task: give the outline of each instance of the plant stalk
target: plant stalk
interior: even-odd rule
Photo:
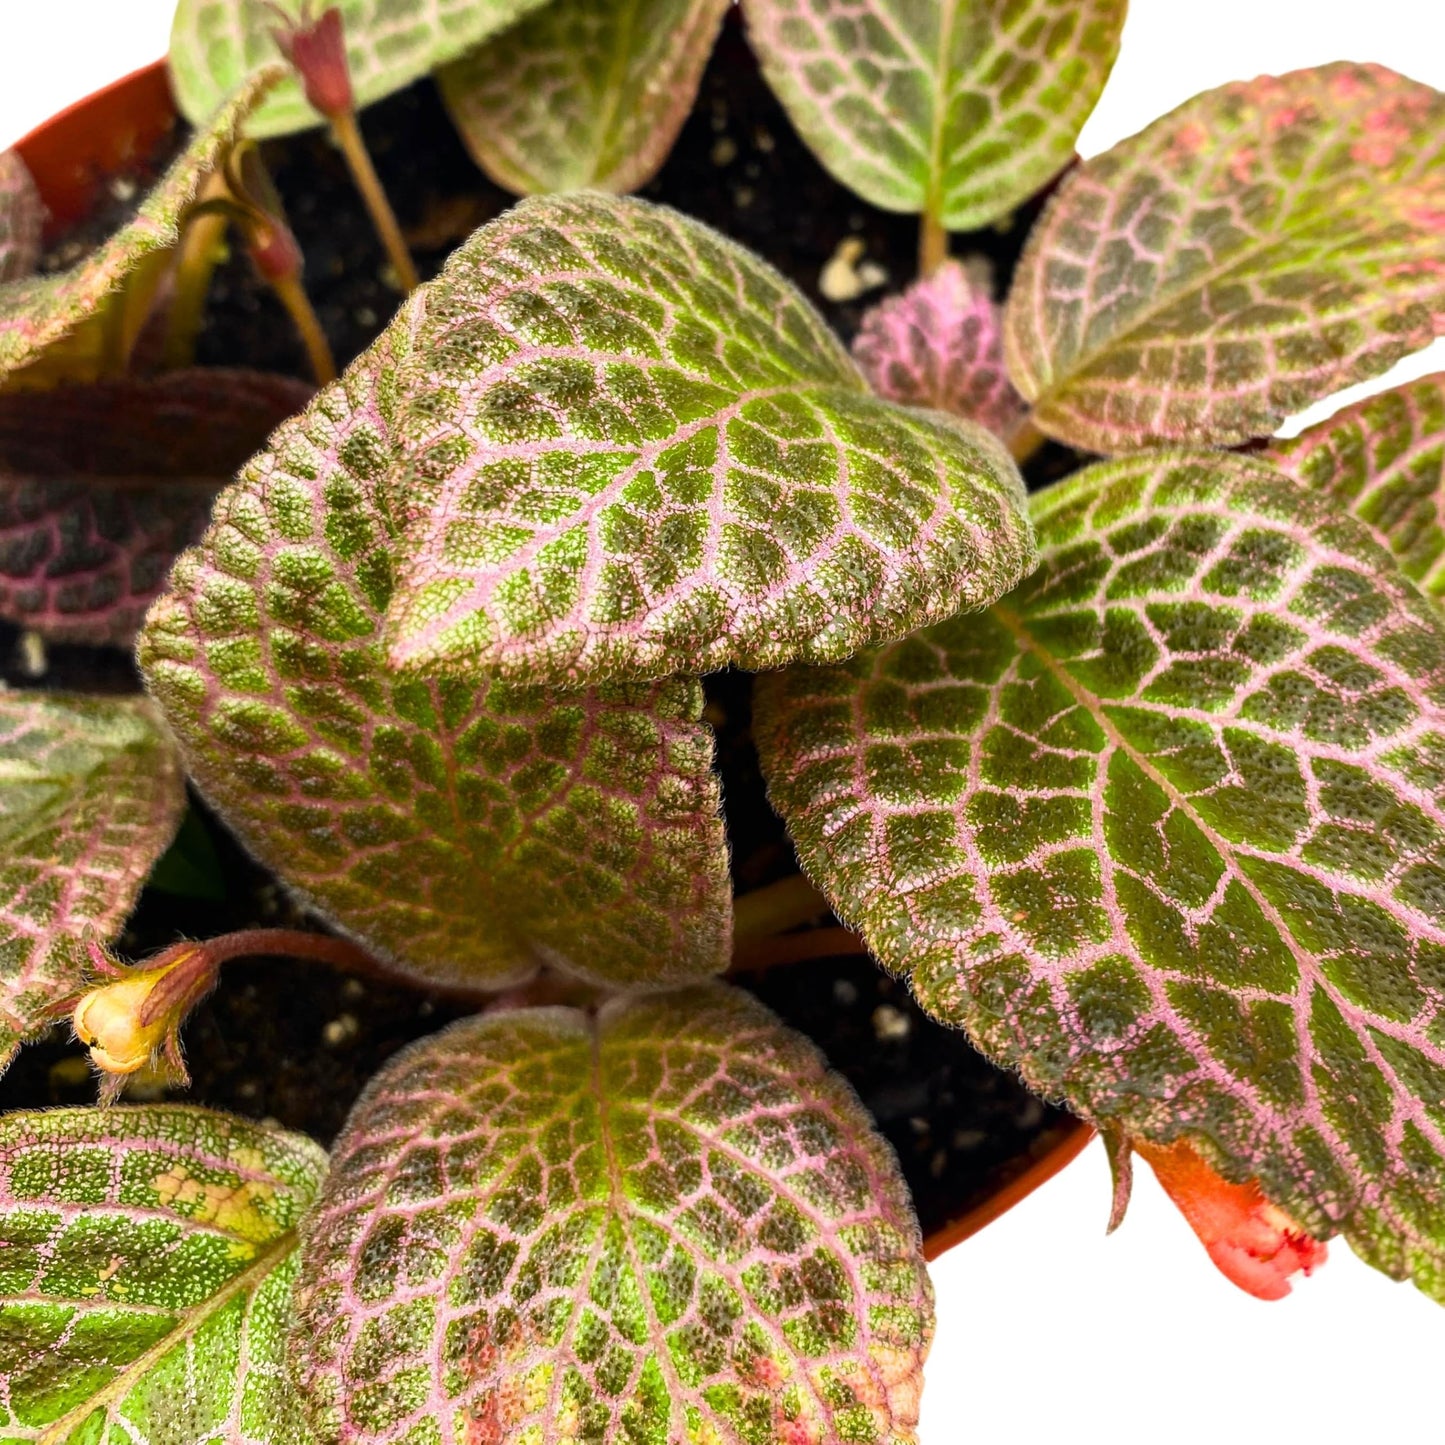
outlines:
[[[178,252],[174,275],[174,289],[167,319],[162,364],[167,369],[178,369],[194,364],[196,340],[202,327],[206,300],[213,274],[226,255],[227,215],[220,209],[205,208],[191,215],[187,221]],[[218,172],[209,176],[202,190],[201,202],[227,199],[228,190],[224,175]]]
[[[804,875],[797,874],[741,895],[734,901],[734,929],[735,953],[740,946],[784,932],[810,922],[830,912],[830,903]]]
[[[1048,439],[1031,421],[1026,419],[1019,426],[1009,441],[1009,450],[1017,464],[1022,465],[1032,457],[1044,444]]]
[[[926,278],[932,275],[949,259],[949,236],[940,218],[934,211],[925,209],[920,218],[918,269],[920,278]]]
[[[318,384],[323,386],[336,379],[337,372],[333,353],[313,307],[298,277],[293,274],[268,278],[275,293],[287,311],[304,345],[313,374]]]
[[[378,177],[362,136],[353,108],[331,117],[332,132],[341,150],[394,270],[405,291],[409,293],[419,285],[419,278],[394,213]]]

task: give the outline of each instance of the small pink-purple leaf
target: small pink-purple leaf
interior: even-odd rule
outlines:
[[[23,160],[16,151],[0,151],[0,284],[29,275],[39,258],[45,210],[39,192]]]
[[[717,783],[698,682],[681,678],[567,694],[492,680],[401,676],[386,663],[380,621],[393,586],[395,537],[378,496],[389,465],[399,387],[393,349],[404,336],[405,311],[396,324],[302,415],[285,424],[216,502],[212,524],[199,545],[183,554],[141,633],[137,651],[145,678],[181,741],[193,778],[248,847],[304,898],[402,971],[427,981],[500,988],[549,964],[603,983],[644,986],[705,976],[725,967],[730,948],[730,889]]]
[[[529,199],[473,236],[411,303],[396,454],[386,488],[406,526],[397,590],[386,619],[393,664],[417,670],[462,669],[551,685],[835,659],[866,643],[992,600],[1031,565],[1032,545],[1017,468],[997,440],[967,422],[895,406],[872,395],[845,350],[803,297],[763,261],[679,213],[638,201],[587,193]]]
[[[83,938],[107,942],[118,935],[152,866],[173,838],[185,805],[184,780],[176,750],[152,705],[142,698],[103,698],[55,693],[0,691],[0,1069],[22,1041],[47,1027],[66,1000],[82,991],[89,969]]]
[[[298,1255],[297,1225],[316,1195],[327,1165],[325,1152],[306,1138],[228,1115],[189,1106],[49,1109],[5,1115],[0,1121],[0,1427],[5,1441],[57,1445],[144,1442],[148,1445],[316,1445],[287,1376],[286,1332]]]
[[[622,193],[638,189],[649,181],[665,159],[690,110],[729,0],[550,0],[546,5],[437,75],[447,109],[473,157],[493,180],[518,194],[594,189]]]
[[[948,229],[977,229],[1004,216],[1069,163],[1079,132],[1098,99],[1118,52],[1127,0],[741,0],[750,39],[770,83],[807,145],[842,183],[885,210],[932,214]]]
[[[1033,498],[1042,557],[1038,572],[983,616],[956,619],[830,670],[793,670],[759,680],[754,727],[771,794],[810,873],[887,967],[905,974],[928,1011],[967,1030],[989,1054],[1099,1126],[1160,1144],[1185,1137],[1230,1181],[1252,1179],[1311,1236],[1343,1232],[1368,1261],[1445,1299],[1445,620],[1358,521],[1262,461],[1223,452],[1168,450],[1096,465]]]
[[[1201,94],[1066,177],[1029,239],[1006,306],[1006,354],[1013,381],[1034,406],[1033,421],[1044,432],[1081,449],[1110,453],[1174,441],[1229,445],[1270,434],[1283,418],[1347,385],[1381,373],[1445,329],[1445,95],[1379,66],[1340,63],[1221,87]]]
[[[134,217],[70,270],[52,275],[33,276],[0,285],[0,384],[48,385],[57,380],[89,381],[100,374],[107,348],[116,349],[118,332],[137,327],[184,225],[186,215],[207,177],[221,166],[247,117],[286,72],[279,62],[254,72],[196,133],[154,190],[142,201]],[[122,298],[129,301],[123,317],[115,313]]]
[[[315,390],[302,382],[262,373],[214,368],[56,388],[47,392],[0,393],[0,616],[61,642],[129,645],[151,601],[159,594],[177,552],[200,537],[215,495],[280,422],[304,406]]]
[[[1445,373],[1437,373],[1384,392],[1342,410],[1292,440],[1273,440],[1265,454],[1274,464],[1312,489],[1322,492],[1370,525],[1407,575],[1432,597],[1445,597]]]
[[[322,1445],[480,1445],[483,1441],[706,1442],[710,1445],[911,1445],[932,1326],[932,1300],[912,1209],[892,1155],[846,1083],[828,1071],[816,1049],[745,994],[717,985],[643,1000],[612,999],[594,1013],[556,1007],[502,1012],[464,1021],[393,1058],[357,1104],[335,1148],[331,1172],[306,1232],[291,1343],[297,1382]]]
[[[975,422],[1007,441],[1014,434],[1028,409],[1004,369],[1001,310],[992,299],[986,282],[972,277],[962,262],[950,261],[900,294],[883,301],[866,312],[852,347],[853,356],[877,394],[902,405],[940,410]]]

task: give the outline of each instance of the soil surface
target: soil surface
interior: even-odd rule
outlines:
[[[900,1156],[926,1234],[944,1226],[1016,1176],[1070,1128],[1070,1120],[983,1059],[960,1033],[933,1024],[913,1002],[906,987],[865,957],[854,955],[793,964],[737,980],[815,1041],[851,1082]],[[913,278],[918,225],[864,204],[827,175],[801,143],[761,79],[734,17],[727,22],[696,105],[666,166],[642,194],[692,214],[760,253],[797,283],[847,339],[867,307]],[[394,1051],[472,1008],[407,984],[349,977],[292,960],[230,963],[216,992],[194,1011],[183,1033],[194,1101],[270,1120],[330,1143],[363,1085]],[[266,156],[306,258],[308,291],[342,365],[373,340],[400,300],[338,153],[320,131],[266,144]],[[363,113],[364,133],[425,279],[458,242],[513,202],[476,170],[451,128],[432,84],[426,80]],[[158,870],[117,949],[138,959],[181,937],[202,937],[250,926],[325,927],[296,908],[272,876],[252,862],[197,800],[180,838]],[[783,826],[767,803],[750,734],[750,677],[730,672],[707,679],[709,717],[717,730],[736,885],[743,892],[797,870]],[[249,365],[306,376],[305,360],[283,313],[238,253],[217,273],[198,350],[201,364]],[[0,623],[0,674],[10,686],[129,692],[140,686],[130,658],[116,650],[38,645]],[[0,1084],[0,1109],[89,1102],[95,1088],[78,1045],[57,1032],[23,1051]],[[57,241],[49,263],[63,265],[112,228],[170,156],[163,151],[146,170],[120,180],[85,229]],[[988,257],[1001,295],[1038,201],[1000,227],[955,239],[954,254]],[[817,289],[822,268],[850,236],[884,283],[849,302],[829,302]],[[1049,444],[1028,465],[1031,482],[1050,480],[1078,463],[1073,454]]]

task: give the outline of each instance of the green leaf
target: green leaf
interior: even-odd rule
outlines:
[[[1004,216],[1069,163],[1078,133],[1097,101],[1117,55],[1128,0],[867,0],[857,5],[830,5],[811,0],[742,0],[750,39],[770,83],[807,145],[841,182],[867,200],[888,210],[932,215],[951,230],[977,229]]]
[[[296,1225],[316,1194],[327,1164],[324,1151],[300,1136],[197,1107],[156,1106],[36,1111],[0,1117],[0,1425],[4,1440],[63,1445],[133,1442],[168,1445],[302,1445],[313,1440],[286,1377],[285,1334],[298,1259]]]
[[[445,104],[472,156],[494,181],[519,194],[586,189],[626,192],[642,187],[663,163],[691,107],[729,0],[552,0],[541,9],[438,75]]]
[[[352,86],[358,108],[378,101],[457,57],[537,8],[545,0],[333,0],[342,15]],[[173,91],[182,114],[194,124],[214,110],[223,98],[259,67],[278,58],[271,31],[281,22],[265,0],[179,0],[173,22],[168,60]],[[281,135],[323,124],[322,117],[308,104],[296,79],[289,76],[246,124],[246,134],[258,138]],[[283,0],[282,12],[296,16],[303,0]]]
[[[1350,384],[1383,372],[1402,356],[1427,345],[1445,324],[1445,95],[1378,66],[1338,64],[1228,85],[1202,94],[1067,176],[1029,239],[1006,306],[1006,354],[1013,381],[1033,404],[1038,428],[1076,447],[1112,453],[1172,441],[1230,444],[1269,434],[1284,417]]]
[[[205,368],[56,388],[48,392],[0,393],[0,616],[60,641],[129,646],[151,600],[161,591],[174,556],[202,533],[216,493],[280,422],[306,404],[315,389],[294,379],[237,369]]]
[[[1373,528],[1377,537],[1394,554],[1402,570],[1430,596],[1445,597],[1445,373],[1436,373],[1349,406],[1292,440],[1273,440],[1265,454],[1276,466],[1354,513]]]
[[[1032,545],[1016,466],[996,439],[963,421],[897,407],[872,396],[845,350],[799,293],[761,260],[692,220],[643,202],[589,194],[529,199],[472,237],[412,302],[402,374],[403,418],[387,488],[407,520],[398,586],[386,620],[393,662],[408,669],[482,669],[504,678],[568,686],[606,677],[701,673],[727,664],[764,669],[799,658],[822,662],[997,597],[1031,565]]]
[[[158,860],[147,882],[148,888],[182,897],[222,903],[228,896],[227,878],[206,823],[194,809],[188,808],[169,847]]]
[[[852,347],[854,358],[878,395],[905,405],[942,410],[978,423],[1003,439],[1013,437],[1024,418],[1028,408],[1008,378],[1004,366],[1000,308],[993,302],[987,282],[956,261],[949,261],[899,295],[885,299],[865,312]]]
[[[349,1119],[305,1243],[291,1348],[312,1425],[323,1442],[477,1441],[702,1442],[714,1445],[912,1443],[924,1360],[932,1330],[932,1301],[910,1203],[892,1155],[846,1083],[828,1071],[816,1050],[746,995],[718,986],[643,1000],[611,1000],[595,1014],[555,1007],[469,1018],[401,1053],[375,1079]]]
[[[113,699],[54,693],[0,691],[0,1069],[8,1062],[19,1042],[44,1028],[67,1000],[83,991],[89,972],[82,936],[106,943],[118,934],[151,867],[170,842],[185,805],[183,777],[175,749],[149,702],[138,698]]]
[[[695,978],[725,967],[730,946],[730,891],[710,730],[701,722],[702,690],[691,678],[565,694],[494,681],[403,677],[386,665],[379,626],[392,586],[394,538],[374,495],[385,474],[398,387],[391,351],[400,323],[300,416],[285,424],[219,500],[202,543],[178,559],[169,592],[153,608],[137,647],[145,678],[182,742],[193,779],[256,856],[320,910],[400,969],[428,981],[502,987],[547,962],[603,983]]]
[[[0,286],[0,385],[46,385],[59,378],[78,381],[95,379],[108,359],[123,356],[143,318],[172,248],[179,239],[186,215],[207,177],[220,167],[246,118],[285,72],[278,63],[254,73],[207,118],[156,188],[142,202],[135,216],[110,238],[68,271],[18,280]]]
[[[0,284],[30,274],[39,258],[45,210],[36,186],[23,160],[15,150],[0,151]]]
[[[833,669],[762,679],[754,725],[771,792],[809,871],[886,966],[908,976],[923,1006],[1089,1120],[1158,1143],[1187,1137],[1231,1180],[1257,1177],[1266,1195],[1317,1238],[1341,1231],[1369,1261],[1445,1300],[1445,624],[1359,523],[1262,462],[1219,453],[1171,450],[1094,466],[1033,499],[1043,561],[1035,574],[982,619],[957,619]]]

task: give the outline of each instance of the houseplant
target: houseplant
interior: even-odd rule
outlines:
[[[1250,464],[1235,461],[1217,454],[1208,454],[1208,462],[1202,462],[1197,458],[1172,459],[1171,464],[1178,475],[1171,474],[1171,486],[1175,488],[1186,488],[1203,489],[1206,493],[1209,485],[1225,485],[1217,480],[1221,475],[1231,487],[1236,481],[1239,487],[1250,492],[1251,504],[1258,507],[1266,515],[1272,514],[1276,517],[1282,516],[1287,510],[1282,502],[1271,502],[1271,496],[1277,496],[1281,481],[1277,472],[1250,471]],[[805,721],[811,708],[816,715],[819,704],[811,700],[814,695],[806,691],[806,687],[825,685],[809,676],[805,678],[801,675],[781,674],[782,681],[773,685],[781,687],[785,686],[790,687],[796,684],[805,688],[796,695],[803,710],[803,716]],[[627,225],[650,226],[654,224],[653,220],[648,218],[646,213],[624,210],[612,209],[611,218],[606,224],[607,233],[613,235],[620,234],[626,229]],[[795,821],[795,827],[798,831],[798,835],[806,847],[812,842],[807,835],[807,806],[808,796],[806,792],[800,797],[794,797],[793,806],[798,809],[798,816],[801,822]],[[1106,987],[1099,991],[1099,998],[1091,998],[1091,1004],[1103,1009],[1107,1012],[1109,1008],[1118,1006],[1118,997],[1110,998],[1110,988]],[[1137,476],[1138,472],[1131,474],[1123,464],[1115,463],[1113,472],[1109,474],[1114,482],[1127,487],[1131,476]],[[780,777],[785,770],[788,757],[786,751],[787,743],[785,737],[781,742],[775,741],[768,745],[781,750],[775,754],[775,758],[781,758],[784,766],[775,768]],[[1403,123],[1398,116],[1387,114],[1384,123],[1377,128],[1388,132],[1392,124]],[[886,932],[870,939],[874,947],[886,953]],[[337,416],[327,416],[324,424],[339,425],[348,424],[345,419]],[[645,345],[641,340],[635,339],[629,343],[633,352],[644,351]],[[428,478],[426,466],[424,464],[416,479],[423,485],[427,484]],[[827,377],[824,384],[830,386],[841,383],[841,378],[835,373]],[[328,619],[324,617],[313,617],[308,625],[314,629],[319,624],[326,624]],[[588,223],[586,212],[572,212],[579,224]],[[829,863],[826,857],[819,862],[814,861],[820,872],[826,872]],[[1403,240],[1407,245],[1410,239],[1409,235],[1390,237],[1390,244]],[[1395,253],[1390,258],[1390,265],[1396,265],[1402,262],[1401,253]],[[938,455],[941,444],[935,442],[930,444],[930,455]],[[1386,167],[1384,162],[1370,161],[1369,165],[1373,166],[1376,171]],[[895,676],[905,681],[909,681],[910,673],[906,670],[901,673],[895,673]],[[983,445],[977,435],[964,432],[966,436],[971,435],[975,447]],[[1403,263],[1407,268],[1415,265],[1407,253],[1403,258]],[[446,300],[444,289],[431,293],[440,300]],[[787,778],[786,786],[790,789],[803,784]],[[239,814],[244,812],[244,803],[237,803],[232,810]],[[832,681],[827,681],[826,686],[835,689],[840,685],[835,677]],[[1188,130],[1181,132],[1188,141],[1194,137],[1195,132]],[[887,331],[887,318],[881,318],[879,324],[880,329]],[[296,814],[293,820],[293,826],[302,826],[300,815]],[[1161,506],[1154,509],[1158,515],[1167,515],[1167,510]],[[563,395],[557,391],[554,382],[552,392],[542,392],[543,395]],[[786,718],[786,709],[779,709],[775,716]],[[235,741],[234,737],[226,737],[222,739],[228,744],[233,745]],[[913,649],[915,655],[911,665],[916,667],[918,648]],[[959,645],[955,642],[948,642],[948,646],[951,651]],[[1278,398],[1270,398],[1268,404],[1280,404]],[[1414,274],[1416,278],[1429,273],[1417,270]],[[691,234],[690,239],[692,244],[702,244],[696,241],[695,234]],[[983,635],[988,635],[986,629],[993,624],[983,624]],[[440,314],[445,315],[452,314],[443,306]],[[1225,492],[1219,495],[1227,496],[1232,495],[1227,485]],[[913,426],[920,425],[920,423],[910,420],[906,425]],[[886,692],[880,694],[885,702],[888,700]],[[215,614],[224,620],[223,610]],[[210,785],[214,792],[217,785],[213,780]],[[1191,625],[1199,625],[1200,619],[1196,618]],[[896,667],[894,663],[885,663],[885,667]],[[1091,988],[1095,980],[1085,980]],[[843,404],[830,402],[829,405],[835,407]],[[998,616],[1007,614],[1006,606]],[[1397,271],[1392,274],[1398,278],[1402,273]],[[1127,989],[1122,995],[1127,1003]],[[216,642],[216,649],[220,651],[220,641]],[[924,325],[923,329],[926,337],[928,327]],[[985,449],[984,456],[993,455]],[[935,309],[937,308],[937,299],[933,298]],[[879,373],[886,378],[889,373],[883,372]],[[1200,468],[1203,468],[1203,481],[1200,475]],[[780,786],[775,778],[775,790]],[[820,646],[832,645],[824,641]],[[892,896],[900,896],[895,889]],[[1300,116],[1296,115],[1291,119],[1298,120]],[[317,422],[313,419],[313,425],[322,425]],[[1106,651],[1104,656],[1107,658],[1111,655]],[[666,221],[665,225],[670,226],[674,224]],[[1295,493],[1287,494],[1293,499]],[[778,723],[780,731],[784,724]],[[535,207],[531,214],[538,213]],[[913,681],[918,681],[915,673]],[[474,633],[470,640],[475,641]],[[447,300],[447,306],[453,304]],[[643,220],[636,220],[640,215]],[[1026,589],[1024,596],[1029,596]],[[172,972],[168,977],[175,977]],[[1338,757],[1332,761],[1339,762]],[[995,1048],[1002,1046],[996,1043]],[[1376,114],[1373,110],[1368,114]],[[1398,656],[1398,648],[1394,653]],[[1015,922],[1026,921],[1016,919]],[[894,423],[899,426],[904,423]],[[1416,178],[1410,177],[1411,182]],[[1330,526],[1336,525],[1331,521]],[[882,901],[887,902],[886,896]],[[1367,163],[1360,160],[1360,164]],[[867,403],[871,407],[875,404]],[[968,650],[964,647],[964,654]],[[975,1027],[979,1026],[975,1020]],[[202,606],[206,605],[203,599]],[[494,230],[493,237],[497,234]],[[150,977],[155,977],[154,972]]]

